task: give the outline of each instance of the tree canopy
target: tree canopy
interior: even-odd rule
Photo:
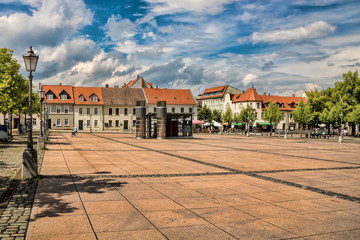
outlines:
[[[198,119],[206,122],[210,122],[211,124],[212,120],[212,112],[210,108],[205,105],[206,106],[203,106],[201,110],[198,111]]]
[[[270,136],[272,134],[273,124],[277,125],[280,121],[284,119],[284,117],[282,113],[275,103],[271,101],[268,107],[264,112],[263,120],[270,122],[268,123],[272,123],[271,126]]]

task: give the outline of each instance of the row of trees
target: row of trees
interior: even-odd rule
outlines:
[[[330,124],[335,125],[339,125],[345,122],[352,126],[352,130],[351,135],[355,135],[355,124],[360,124],[360,79],[358,75],[358,71],[343,73],[343,81],[336,82],[334,87],[319,91],[318,90],[307,92],[307,105],[301,100],[295,110],[292,111],[292,114],[294,122],[299,124],[300,130],[305,126],[316,127],[319,123],[327,124],[330,133]],[[198,119],[208,122],[216,121],[226,123],[230,126],[232,122],[242,123],[246,124],[246,128],[248,131],[250,125],[255,121],[255,110],[248,105],[246,108],[242,109],[239,115],[233,115],[232,111],[229,107],[224,114],[217,110],[212,111],[205,105],[198,113]],[[268,107],[264,112],[263,120],[273,123],[271,126],[279,124],[278,123],[285,118],[275,103],[271,102]]]
[[[26,115],[28,111],[29,81],[25,78],[19,72],[21,66],[13,56],[13,51],[9,49],[5,48],[0,48],[0,113],[4,115],[4,120],[7,113],[9,117],[9,130],[12,135],[12,118],[13,114],[18,114],[19,116],[22,114]],[[37,95],[33,92],[32,96],[33,102],[33,112],[39,112],[39,99]]]

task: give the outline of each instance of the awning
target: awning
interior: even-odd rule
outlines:
[[[241,126],[245,124],[243,123],[233,123],[230,125],[237,126]]]
[[[257,122],[257,125],[262,126],[269,126],[274,124],[267,122],[266,122]]]
[[[192,119],[192,124],[203,124],[206,122],[199,120],[195,120],[197,119],[193,120]]]

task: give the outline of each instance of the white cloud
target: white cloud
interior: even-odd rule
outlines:
[[[299,41],[307,39],[313,39],[322,37],[326,36],[335,31],[335,27],[329,24],[324,21],[317,21],[310,24],[303,26],[295,28],[283,30],[279,30],[260,32],[256,32],[252,34],[252,40],[254,43],[261,42],[268,42],[277,43],[293,41]]]
[[[0,33],[1,31],[0,45],[15,49],[24,49],[25,46],[35,45],[53,46],[62,41],[66,38],[71,36],[84,26],[88,25],[92,22],[93,14],[85,5],[82,0],[49,1],[43,0],[41,1],[24,1],[25,4],[29,4],[33,7],[31,10],[31,15],[20,12],[0,17]]]
[[[183,12],[192,12],[206,14],[215,15],[221,13],[223,10],[223,6],[226,4],[237,1],[238,0],[181,0],[183,1],[175,0],[146,0],[152,4],[152,12],[159,15],[176,13]]]
[[[128,39],[133,37],[136,33],[136,31],[137,25],[129,20],[130,19],[122,19],[121,17],[112,15],[108,20],[104,28],[106,30],[106,34],[114,41],[124,41]]]
[[[257,79],[258,76],[252,73],[247,74],[242,80],[242,83],[245,85],[247,85],[253,82]]]

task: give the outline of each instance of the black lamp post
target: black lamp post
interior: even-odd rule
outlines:
[[[30,72],[29,77],[29,104],[28,133],[27,148],[23,154],[23,159],[22,178],[30,178],[35,177],[38,175],[37,152],[33,147],[32,128],[33,124],[32,111],[32,78],[33,80],[32,72],[36,70],[37,63],[39,57],[33,51],[31,46],[27,53],[23,55],[24,63],[25,63],[26,71]]]
[[[44,90],[39,89],[38,91],[38,95],[40,100],[40,136],[42,137],[44,136],[43,131],[43,124],[42,109],[42,103],[44,99]]]

